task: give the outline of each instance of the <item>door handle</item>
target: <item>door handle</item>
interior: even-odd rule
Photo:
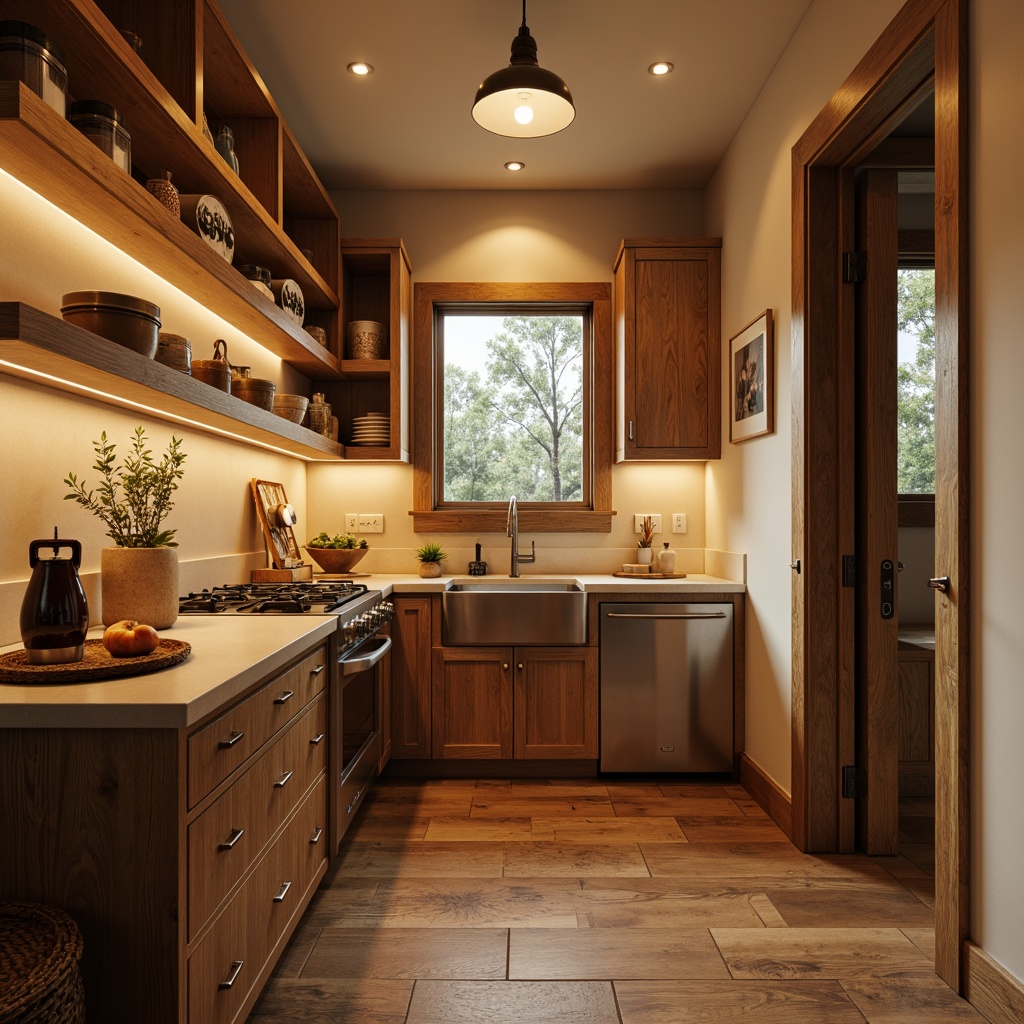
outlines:
[[[948,576],[944,576],[944,577],[932,578],[928,580],[928,586],[943,593],[949,594],[951,582]]]

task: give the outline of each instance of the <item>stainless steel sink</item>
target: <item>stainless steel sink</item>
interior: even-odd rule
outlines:
[[[511,580],[457,582],[450,585],[442,594],[442,641],[447,645],[579,645],[586,643],[587,625],[587,596],[575,583]]]

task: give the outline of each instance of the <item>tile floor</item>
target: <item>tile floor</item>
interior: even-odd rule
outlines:
[[[379,779],[252,1015],[249,1024],[555,1024],[694,1024],[742,1017],[751,1024],[941,1024],[985,1020],[933,975],[933,885],[928,801],[905,801],[900,826],[905,845],[898,858],[802,855],[739,785],[647,780],[431,780]]]

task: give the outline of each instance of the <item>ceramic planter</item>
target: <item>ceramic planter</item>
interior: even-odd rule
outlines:
[[[127,619],[150,625],[159,630],[170,627],[178,616],[179,574],[177,550],[167,546],[152,548],[132,548],[108,547],[101,550],[101,576],[102,620],[105,627]]]
[[[441,576],[441,567],[440,563],[434,562],[421,562],[419,565],[419,576],[423,578],[435,578]]]

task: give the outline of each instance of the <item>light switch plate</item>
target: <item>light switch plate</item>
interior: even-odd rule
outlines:
[[[661,532],[661,514],[645,513],[643,514],[634,514],[634,533],[638,534],[642,532],[642,523],[644,518],[649,515],[652,520],[653,526],[653,533],[657,534]]]
[[[347,533],[356,533],[358,529],[358,514],[354,513],[345,513],[345,529]]]
[[[382,513],[372,514],[360,513],[358,517],[358,533],[384,533],[384,517]]]
[[[686,514],[680,513],[674,513],[672,516],[672,533],[685,534],[687,531],[687,519]]]

